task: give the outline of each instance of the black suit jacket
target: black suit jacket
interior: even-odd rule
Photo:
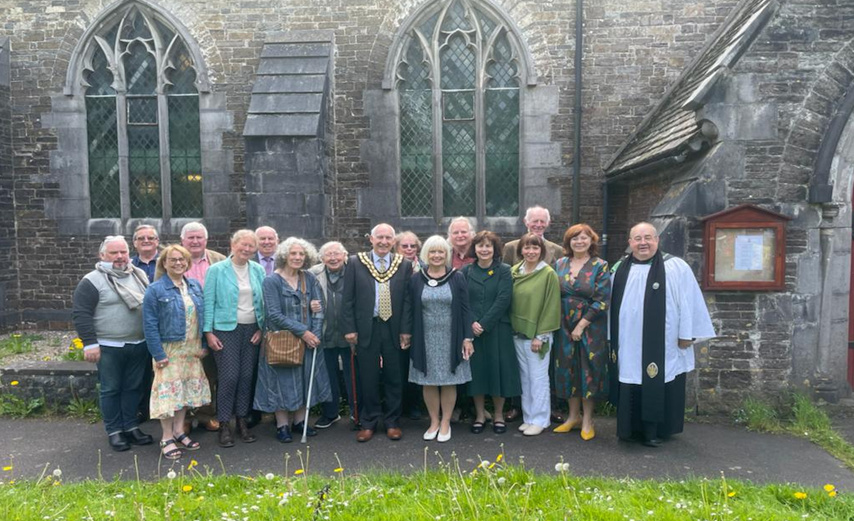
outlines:
[[[351,255],[344,276],[344,283],[341,314],[341,331],[345,334],[356,332],[358,336],[358,346],[370,346],[372,332],[373,314],[375,303],[375,280],[356,255]],[[388,322],[391,328],[392,338],[396,341],[401,333],[407,334],[411,332],[402,330],[404,310],[404,303],[408,296],[408,282],[412,272],[411,262],[404,259],[398,269],[389,282],[392,305],[392,316]]]

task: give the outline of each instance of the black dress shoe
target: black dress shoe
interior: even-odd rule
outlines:
[[[644,445],[648,447],[651,447],[656,448],[661,446],[662,442],[662,440],[658,438],[650,438],[648,439],[644,439],[643,444]]]
[[[129,431],[125,431],[123,434],[124,438],[129,444],[136,445],[147,445],[153,443],[153,439],[152,436],[144,433],[138,428],[135,428]]]
[[[108,436],[109,443],[111,447],[114,451],[120,452],[129,450],[131,448],[130,444],[126,441],[122,433],[113,433]]]

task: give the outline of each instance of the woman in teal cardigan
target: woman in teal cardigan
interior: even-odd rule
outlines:
[[[516,334],[514,339],[522,386],[522,397],[523,423],[519,429],[526,436],[539,435],[550,423],[550,400],[548,371],[550,359],[549,352],[553,343],[553,332],[560,328],[560,288],[557,276],[553,269],[543,261],[546,251],[543,239],[535,234],[527,233],[519,241],[517,247],[517,257],[524,259],[510,269],[513,280],[513,291],[511,309],[511,325]]]
[[[260,264],[250,261],[257,249],[257,238],[252,230],[238,230],[231,238],[231,255],[226,261],[214,264],[207,271],[204,290],[205,307],[204,326],[205,337],[216,361],[218,381],[217,396],[217,418],[220,422],[219,445],[230,448],[234,443],[230,422],[236,416],[237,429],[242,441],[250,444],[257,439],[249,431],[245,418],[249,412],[252,396],[253,376],[258,357],[258,346],[261,341],[265,314],[263,302],[262,284],[266,274]]]

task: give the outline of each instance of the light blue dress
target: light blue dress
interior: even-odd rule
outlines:
[[[463,384],[471,380],[471,370],[469,361],[465,360],[461,361],[454,373],[450,369],[451,364],[450,347],[452,340],[451,310],[452,304],[452,292],[450,284],[443,284],[436,287],[425,285],[421,295],[423,314],[427,374],[420,371],[410,362],[410,370],[409,381],[419,385],[440,386]]]

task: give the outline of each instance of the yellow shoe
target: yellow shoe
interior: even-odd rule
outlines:
[[[579,420],[572,421],[568,420],[563,423],[554,429],[553,428],[553,432],[558,433],[567,433],[580,426],[581,421]]]
[[[584,441],[588,441],[594,438],[595,436],[595,430],[592,426],[589,430],[584,430],[582,429],[581,433],[581,437]]]

